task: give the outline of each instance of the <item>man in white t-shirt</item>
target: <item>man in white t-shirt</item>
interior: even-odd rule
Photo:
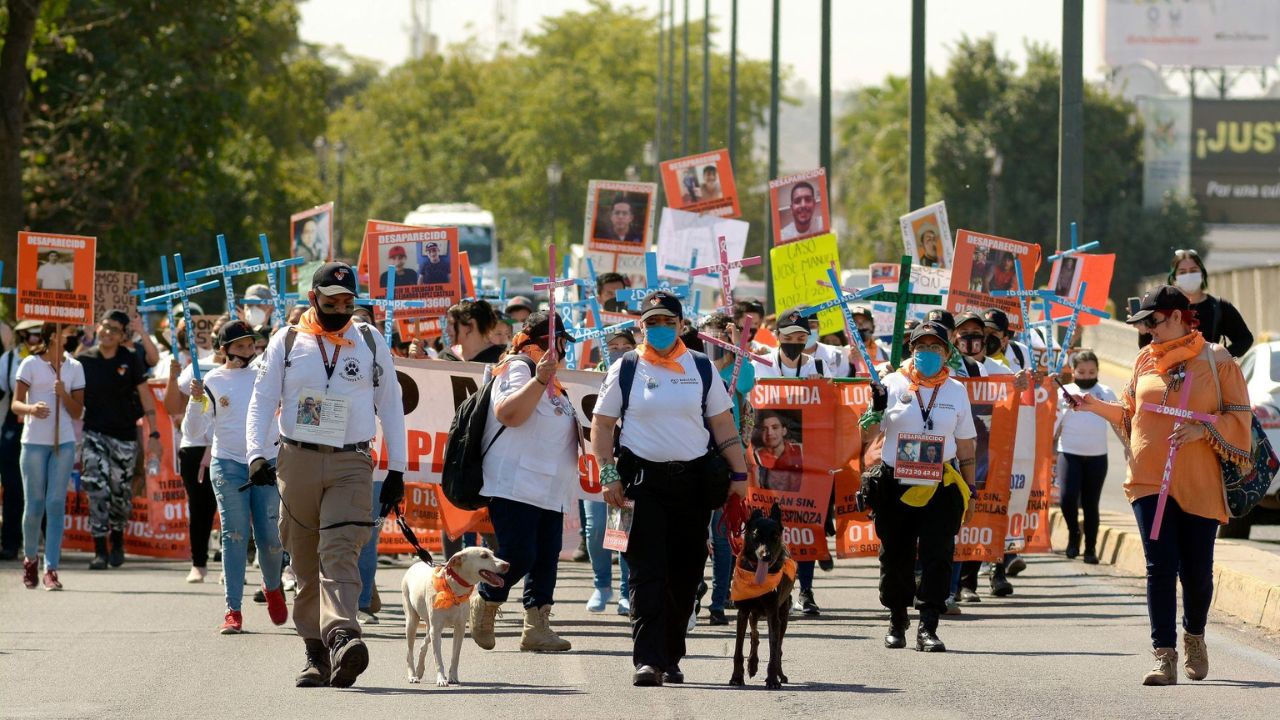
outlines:
[[[47,253],[45,261],[38,266],[37,273],[37,288],[45,290],[66,291],[73,289],[74,275],[72,265],[61,263],[61,256],[56,250],[52,250]]]
[[[769,348],[763,355],[773,364],[769,365],[760,362],[752,361],[757,378],[785,378],[834,377],[834,370],[830,364],[815,355],[805,352],[811,338],[811,332],[809,320],[801,315],[802,307],[789,309],[778,316],[775,325],[775,334],[779,341],[778,348]]]
[[[786,241],[809,237],[824,232],[823,220],[821,213],[817,212],[817,203],[816,192],[812,184],[802,180],[791,187],[789,208],[792,216],[792,221],[783,227],[780,232],[781,240]]]

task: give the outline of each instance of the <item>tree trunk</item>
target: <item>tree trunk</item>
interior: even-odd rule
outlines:
[[[17,233],[24,227],[21,149],[22,145],[29,78],[26,62],[33,41],[41,0],[7,0],[8,23],[0,53],[0,259],[11,259],[16,257]],[[17,285],[12,281],[0,277],[0,284]]]

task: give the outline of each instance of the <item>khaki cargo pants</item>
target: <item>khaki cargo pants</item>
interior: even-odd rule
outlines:
[[[279,489],[284,503],[279,521],[281,539],[289,555],[298,582],[293,615],[298,634],[305,639],[319,639],[329,646],[336,631],[345,631],[350,637],[360,637],[361,631],[357,621],[358,599],[362,587],[358,564],[361,548],[369,540],[372,530],[367,524],[372,513],[372,459],[366,452],[345,452],[323,453],[282,443],[277,464]],[[321,530],[331,525],[349,521],[366,523]]]

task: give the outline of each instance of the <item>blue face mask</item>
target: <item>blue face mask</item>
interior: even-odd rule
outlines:
[[[615,362],[621,359],[628,351],[624,349],[606,349],[606,356],[607,364],[611,366]]]
[[[655,349],[659,351],[664,351],[672,347],[677,338],[676,328],[673,326],[656,326],[646,328],[646,342]]]
[[[805,345],[806,349],[814,348],[818,344],[820,337],[818,329],[811,329]]]
[[[939,373],[943,367],[943,357],[941,353],[933,350],[925,350],[921,349],[915,351],[913,356],[915,368],[925,377],[931,377]]]

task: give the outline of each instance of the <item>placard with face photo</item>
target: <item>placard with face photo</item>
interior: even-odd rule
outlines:
[[[292,268],[292,280],[297,284],[299,293],[305,295],[310,289],[311,279],[315,271],[323,264],[332,260],[334,249],[332,245],[333,231],[333,202],[290,215],[290,246],[293,257],[304,257],[305,262]]]
[[[385,298],[389,275],[395,273],[395,299],[424,299],[427,307],[396,310],[396,316],[405,319],[417,317],[438,317],[461,298],[461,291],[457,227],[438,228],[401,229],[370,233],[366,247],[370,271],[369,284],[369,296],[376,298]]]
[[[656,183],[639,183],[599,180],[591,180],[588,185],[584,226],[584,244],[589,251],[612,252],[628,254],[644,254],[651,243],[653,217],[657,188]]]
[[[1011,328],[1020,330],[1022,326],[1021,308],[1017,300],[1007,297],[991,297],[992,291],[1028,290],[1041,261],[1040,245],[960,229],[957,235],[950,287],[947,297],[947,309],[954,314],[970,311],[980,313],[990,308],[999,308],[1008,315]],[[1023,281],[1022,287],[1018,285],[1015,261],[1020,262]]]
[[[830,211],[825,168],[813,170],[772,180],[769,184],[774,244],[779,245],[823,234],[830,231]]]
[[[27,232],[18,233],[16,316],[20,320],[38,320],[47,322],[90,325],[94,324],[96,237]]]
[[[662,162],[660,166],[664,191],[669,207],[677,209],[726,217],[738,217],[741,213],[728,152],[723,149]]]
[[[954,247],[944,202],[938,202],[899,217],[905,253],[911,256],[915,265],[925,267],[952,268]]]

